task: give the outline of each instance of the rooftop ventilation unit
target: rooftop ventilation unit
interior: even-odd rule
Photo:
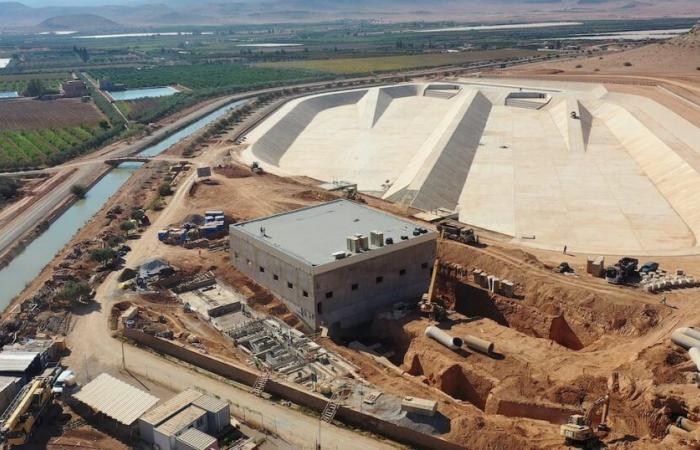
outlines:
[[[350,236],[346,238],[347,247],[347,251],[351,253],[360,253],[361,251],[361,245],[360,238],[357,236]]]
[[[368,236],[366,236],[360,233],[355,233],[354,236],[355,237],[360,240],[359,241],[359,251],[368,251],[369,249],[369,240]]]
[[[348,256],[346,251],[339,251],[332,253],[332,257],[333,256],[335,260],[345,259]]]
[[[375,247],[382,247],[384,244],[384,236],[383,232],[379,231],[371,231],[370,234],[370,244]]]

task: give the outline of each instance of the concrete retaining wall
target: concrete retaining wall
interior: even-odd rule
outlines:
[[[247,367],[242,366],[191,350],[179,343],[157,338],[136,329],[126,328],[124,332],[124,336],[159,352],[176,358],[221,376],[250,386],[254,384],[259,374]],[[425,448],[441,450],[461,450],[465,447],[401,426],[383,420],[374,416],[342,406],[338,409],[336,416],[345,423],[370,431],[416,448]],[[266,384],[265,391],[317,411],[322,411],[328,401],[326,398],[282,382],[271,379]]]

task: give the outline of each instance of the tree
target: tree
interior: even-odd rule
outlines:
[[[19,188],[19,183],[15,179],[9,178],[0,178],[0,204],[5,200],[12,198],[16,195]]]
[[[89,299],[92,291],[88,283],[81,281],[71,281],[66,283],[60,291],[56,294],[55,298],[59,300],[66,300],[72,303],[79,303]]]
[[[41,96],[44,92],[44,88],[43,84],[41,80],[35,79],[31,79],[27,84],[27,85],[23,91],[22,94],[27,97],[36,97]]]
[[[105,130],[109,129],[110,126],[108,121],[104,120],[103,120],[99,122],[99,127]]]
[[[125,232],[125,233],[128,237],[129,232],[135,228],[135,224],[133,222],[129,221],[123,221],[120,225],[120,229]]]
[[[113,249],[109,248],[100,248],[98,249],[93,249],[90,253],[91,259],[105,266],[116,257],[116,253]]]
[[[131,213],[131,218],[138,221],[141,221],[145,215],[144,211],[141,209],[134,209]]]
[[[159,195],[163,196],[167,196],[172,194],[172,190],[170,184],[166,182],[163,183],[158,186],[158,191]]]
[[[86,195],[88,190],[86,186],[79,184],[73,184],[70,189],[71,193],[77,197],[77,198],[81,199],[85,198]]]

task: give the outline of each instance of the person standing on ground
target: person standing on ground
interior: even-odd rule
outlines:
[[[567,245],[565,245],[563,249],[563,254],[566,255],[567,253]]]

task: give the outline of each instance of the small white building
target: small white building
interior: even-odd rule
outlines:
[[[139,419],[139,432],[142,439],[161,450],[195,449],[207,450],[213,448],[218,448],[216,437],[230,424],[230,405],[224,401],[188,388],[142,415]]]

